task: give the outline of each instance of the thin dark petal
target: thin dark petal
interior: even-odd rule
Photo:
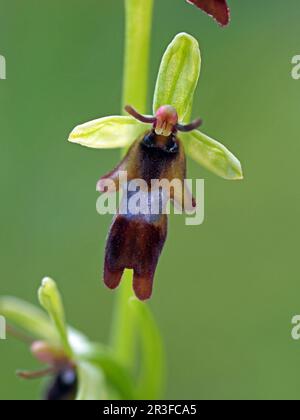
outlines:
[[[52,368],[48,368],[37,371],[17,371],[17,376],[23,379],[29,380],[33,380],[43,378],[47,376],[52,375],[55,373],[55,369],[51,367]]]
[[[230,18],[230,12],[226,0],[186,0],[190,3],[193,4],[204,11],[215,19],[220,25],[225,26],[229,24]]]
[[[115,192],[117,192],[118,191],[120,187],[119,182],[119,176],[121,171],[126,171],[127,166],[129,157],[130,157],[130,150],[127,154],[118,165],[116,168],[107,174],[101,177],[96,186],[96,190],[101,193],[102,192],[106,192],[106,181],[109,180],[113,181],[115,185]]]
[[[23,342],[31,346],[34,341],[34,338],[19,330],[13,326],[9,324],[7,324],[6,327],[6,332],[18,340]]]
[[[126,111],[127,112],[134,118],[143,123],[150,124],[152,124],[156,122],[156,118],[154,117],[145,116],[136,111],[132,106],[128,105],[124,107]]]
[[[132,144],[127,153],[121,162],[112,171],[101,177],[97,184],[96,189],[99,192],[106,192],[106,181],[109,180],[114,182],[115,186],[115,191],[117,191],[121,188],[120,181],[120,174],[126,172],[128,181],[132,179],[140,178],[139,174],[138,169],[140,163],[138,155],[140,142],[141,139],[138,139]]]
[[[202,119],[197,119],[195,120],[189,124],[177,124],[176,129],[182,132],[189,132],[194,130],[200,127],[203,123]]]

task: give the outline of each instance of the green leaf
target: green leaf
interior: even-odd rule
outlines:
[[[130,305],[135,315],[139,329],[141,341],[141,372],[138,392],[139,392],[139,399],[160,399],[163,390],[165,379],[165,356],[162,341],[159,330],[153,317],[148,305],[133,297],[130,301]]]
[[[61,341],[61,343],[66,353],[70,357],[72,357],[72,351],[69,343],[64,311],[62,300],[56,284],[51,278],[46,278],[42,280],[42,284],[38,292],[39,300],[41,304],[48,313],[54,324],[56,328]]]
[[[119,286],[116,305],[113,322],[111,344],[114,350],[115,357],[119,360],[122,365],[131,371],[136,363],[136,348],[135,343],[136,333],[135,316],[129,305],[130,300],[134,295],[132,287],[133,277],[133,270],[126,269],[124,272],[120,286]]]
[[[194,94],[199,79],[201,66],[201,57],[198,43],[196,39],[186,33],[182,33],[177,35],[166,51],[163,57],[160,68],[156,85],[153,107],[154,115],[159,107],[165,105],[171,105],[176,108],[179,118],[181,122],[190,120]]]
[[[99,367],[105,376],[107,383],[111,385],[122,399],[130,400],[135,399],[135,394],[134,390],[133,379],[129,374],[129,373],[116,358],[111,349],[108,348],[99,344],[91,343],[83,334],[72,328],[69,328],[69,341],[74,354],[74,362],[86,361]]]
[[[55,329],[45,313],[35,306],[14,297],[4,297],[0,299],[0,314],[4,316],[8,320],[15,325],[25,330],[29,334],[38,339],[44,339],[53,344],[57,344],[58,338]]]
[[[88,362],[84,361],[79,361],[77,365],[78,379],[78,392],[75,400],[82,401],[92,401],[103,400],[107,399],[106,391],[106,387],[103,374],[100,368]]]
[[[223,145],[204,134],[196,130],[190,133],[181,134],[185,150],[188,155],[198,163],[215,174],[227,180],[239,180],[243,179],[243,176],[241,164],[237,158]]]
[[[79,144],[86,147],[100,149],[104,149],[128,147],[131,144],[142,134],[147,131],[147,125],[143,124],[131,117],[125,116],[111,116],[102,118],[77,126],[71,133],[69,139],[70,142]]]
[[[105,375],[106,380],[117,392],[121,399],[127,400],[131,400],[136,399],[135,391],[133,382],[133,378],[130,376],[128,372],[116,358],[111,350],[98,344],[90,344],[85,351],[80,354],[80,359],[89,361],[91,363],[100,367]]]

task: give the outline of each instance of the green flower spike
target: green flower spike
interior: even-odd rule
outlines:
[[[20,371],[19,376],[25,379],[33,379],[45,376],[53,376],[53,380],[44,397],[49,400],[71,399],[84,400],[100,400],[115,397],[123,399],[135,399],[133,379],[114,356],[112,350],[99,344],[92,343],[82,334],[66,325],[62,300],[56,284],[51,278],[45,278],[38,292],[39,300],[46,313],[38,308],[17,298],[5,297],[0,298],[0,314],[4,316],[9,323],[8,332],[29,343],[33,356],[40,362],[48,366],[43,370],[32,372]],[[21,329],[16,331],[15,326]]]
[[[167,49],[163,57],[157,80],[153,104],[153,110],[154,116],[161,106],[169,105],[176,109],[180,125],[189,122],[192,113],[193,99],[200,73],[201,63],[201,57],[198,42],[191,36],[185,33],[177,35]],[[98,119],[76,127],[70,134],[69,141],[86,147],[102,149],[128,147],[147,130],[147,124],[127,116],[112,116]],[[239,160],[224,146],[198,130],[194,130],[190,132],[181,134],[186,154],[210,171],[224,179],[233,180],[239,180],[243,179],[242,169]],[[151,129],[151,122],[153,117],[148,117],[148,128]]]

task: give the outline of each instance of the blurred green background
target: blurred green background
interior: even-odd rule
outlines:
[[[206,179],[206,222],[200,227],[185,227],[184,218],[171,217],[169,238],[157,272],[154,297],[150,303],[163,335],[167,352],[168,378],[165,397],[173,399],[300,399],[300,343],[291,340],[291,317],[300,313],[299,246],[299,158],[300,152],[299,131],[300,83],[291,78],[291,57],[300,53],[299,0],[229,1],[232,11],[232,25],[223,31],[208,17],[182,0],[156,0],[151,58],[151,77],[149,89],[149,110],[157,71],[162,53],[177,31],[188,31],[200,41],[203,59],[202,73],[194,109],[195,115],[204,118],[204,131],[227,145],[243,162],[245,182],[232,183],[221,180],[189,162],[189,176]],[[7,60],[7,81],[0,81],[0,107],[1,141],[0,164],[1,194],[1,237],[0,294],[14,295],[36,303],[36,290],[43,276],[50,275],[58,282],[63,294],[69,322],[95,339],[107,342],[115,294],[106,289],[101,281],[105,240],[111,217],[100,217],[95,211],[97,179],[112,168],[119,159],[119,151],[94,151],[68,144],[66,140],[73,126],[100,116],[119,113],[122,78],[123,46],[123,0],[0,0],[0,52]],[[40,383],[19,381],[14,373],[17,368],[35,368],[36,364],[25,346],[10,338],[0,342],[0,399],[30,399],[39,397]]]

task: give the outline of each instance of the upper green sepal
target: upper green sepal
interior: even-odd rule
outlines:
[[[223,145],[197,130],[190,133],[181,134],[184,144],[185,151],[191,158],[204,167],[215,174],[227,180],[243,180],[243,174],[241,164],[239,160]]]
[[[55,282],[50,278],[45,278],[42,280],[42,284],[38,292],[39,299],[40,303],[48,313],[50,318],[55,326],[60,338],[61,344],[65,351],[67,355],[71,357],[73,353],[69,342],[68,333],[66,324],[65,319],[64,309],[60,293]]]
[[[198,42],[195,38],[188,34],[184,33],[180,33],[174,39],[168,47],[162,59],[156,84],[153,105],[153,110],[154,114],[162,105],[171,105],[176,109],[181,122],[189,122],[192,108],[194,95],[200,75],[201,65],[201,56]]]

